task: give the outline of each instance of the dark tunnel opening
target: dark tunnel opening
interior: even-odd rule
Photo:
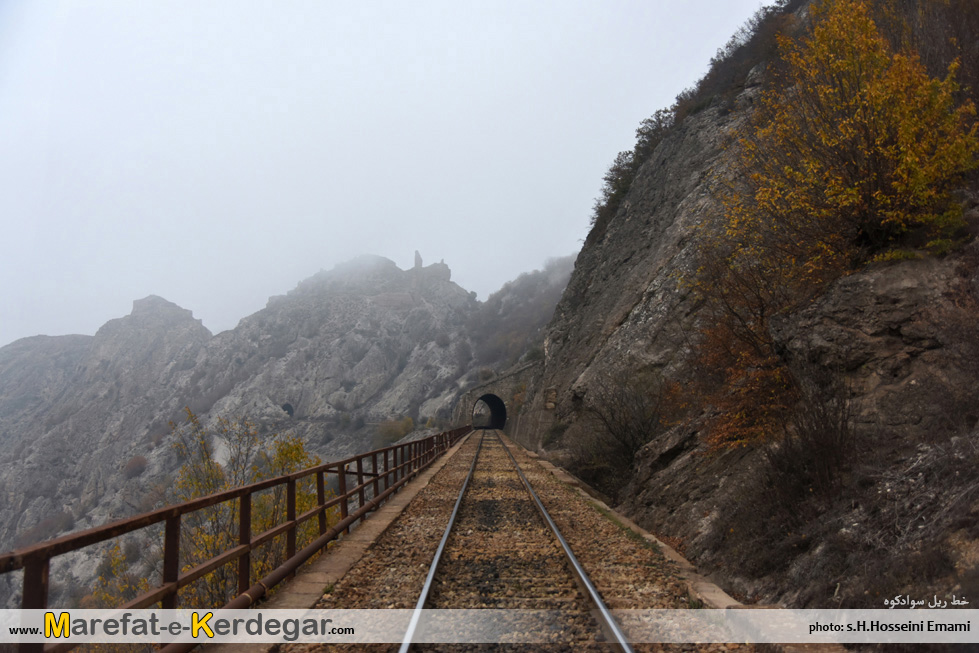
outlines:
[[[503,429],[506,423],[507,416],[505,404],[502,399],[493,394],[485,394],[478,399],[474,404],[472,416],[472,423],[474,428],[495,429]]]

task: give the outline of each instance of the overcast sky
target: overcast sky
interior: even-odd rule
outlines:
[[[703,75],[711,57],[761,4],[758,0],[392,2],[186,1],[59,1],[0,2],[0,247],[0,345],[34,334],[93,333],[107,320],[130,313],[132,301],[154,293],[193,311],[216,334],[264,306],[269,296],[286,293],[302,279],[364,252],[384,255],[406,269],[419,249],[426,264],[445,259],[458,283],[483,299],[510,278],[580,249],[603,175],[618,151],[633,147],[637,125]]]

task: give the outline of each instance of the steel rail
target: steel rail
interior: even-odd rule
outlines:
[[[482,446],[485,432],[481,432],[479,443],[467,476],[463,484],[445,530],[438,546],[432,562],[421,593],[417,602],[400,648],[398,653],[406,653],[411,646],[411,642],[418,624],[432,585],[437,567],[456,519],[464,495],[473,476]]]
[[[594,586],[531,485],[514,457],[498,432],[494,430],[495,435],[512,463],[525,488],[533,499],[539,513],[560,544],[567,560],[578,582],[598,611],[603,631],[612,636],[612,645],[627,653],[634,653],[631,646]],[[455,522],[462,501],[474,473],[485,436],[484,429],[468,474],[463,484],[436,552],[398,653],[405,653],[409,650],[436,573],[437,567]]]
[[[533,499],[540,514],[558,540],[568,561],[571,566],[578,581],[585,589],[590,599],[599,612],[604,630],[611,634],[614,640],[612,643],[628,653],[633,653],[632,648],[585,571],[527,479],[512,453],[497,432],[497,437],[504,450],[513,463],[515,468],[525,487]]]

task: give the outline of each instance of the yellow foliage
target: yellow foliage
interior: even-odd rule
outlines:
[[[698,356],[701,366],[710,369],[716,385],[708,400],[721,412],[709,439],[715,445],[751,442],[774,436],[795,395],[792,377],[779,363],[768,328],[772,316],[802,306],[838,277],[870,257],[892,260],[900,255],[882,251],[915,248],[943,254],[960,238],[963,225],[961,210],[950,194],[977,165],[979,141],[972,102],[957,102],[956,64],[951,65],[944,79],[930,79],[914,52],[895,53],[879,32],[863,0],[826,0],[813,6],[811,31],[799,40],[780,35],[776,82],[763,94],[759,109],[738,140],[738,166],[726,181],[724,227],[719,233],[701,234],[701,265],[694,287],[707,302],[709,317]]]
[[[105,552],[99,570],[99,574],[91,594],[83,599],[81,607],[88,609],[103,609],[116,607],[122,603],[132,600],[149,589],[148,579],[136,577],[130,570],[129,566],[121,550],[118,542],[114,542],[112,546]]]
[[[727,235],[735,240],[794,255],[800,273],[821,279],[899,240],[938,250],[956,238],[962,225],[960,210],[950,195],[965,173],[976,168],[979,146],[972,102],[957,103],[956,63],[951,66],[944,80],[930,78],[915,53],[893,53],[861,0],[827,0],[814,6],[812,34],[798,41],[782,35],[779,39],[782,71],[776,84],[763,96],[762,108],[751,130],[740,141],[742,162],[748,183],[736,187],[729,198]]]
[[[226,451],[223,464],[216,459],[211,442],[212,435],[188,408],[188,420],[183,428],[174,427],[177,451],[186,458],[174,486],[172,501],[180,502],[305,469],[319,464],[319,458],[307,453],[303,440],[295,436],[276,434],[265,437],[261,445],[256,426],[248,420],[218,420],[216,434]],[[186,515],[181,533],[181,567],[186,571],[237,545],[239,534],[239,501],[233,500]],[[181,591],[181,602],[196,607],[219,607],[235,596],[237,588],[237,566],[229,563]],[[251,531],[253,537],[285,521],[287,513],[287,491],[285,484],[251,495]],[[250,554],[251,574],[253,583],[285,561],[285,536],[281,536]],[[315,478],[310,477],[298,481],[296,491],[296,515],[301,514],[316,504]],[[317,528],[317,520],[309,520],[297,530],[297,549],[312,540]],[[335,513],[327,516],[333,523],[339,519]]]
[[[183,463],[166,497],[167,503],[178,503],[309,468],[321,463],[319,458],[308,453],[302,439],[292,435],[274,434],[260,438],[256,426],[246,419],[219,419],[213,432],[204,426],[193,412],[187,409],[187,422],[180,426],[170,424],[174,434],[174,446]],[[180,555],[181,571],[185,572],[238,545],[240,502],[231,500],[182,516]],[[104,573],[98,580],[86,607],[115,607],[149,588],[148,579],[135,577],[117,545],[109,551],[103,564]],[[236,561],[222,566],[180,591],[179,604],[198,608],[220,607],[237,594],[238,571]],[[251,536],[256,536],[287,520],[287,490],[284,484],[251,495]],[[250,553],[250,578],[255,582],[284,562],[286,553],[285,536],[281,535]],[[315,475],[296,482],[296,515],[300,515],[316,506]],[[312,518],[297,528],[297,551],[318,536],[318,520]],[[339,509],[327,510],[328,525],[339,521]],[[214,441],[219,443],[221,455],[219,461]]]

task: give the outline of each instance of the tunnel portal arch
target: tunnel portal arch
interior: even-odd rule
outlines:
[[[506,423],[507,415],[505,403],[495,394],[488,393],[481,396],[474,402],[473,407],[472,422],[475,428],[503,429]],[[484,403],[490,410],[489,421],[489,425],[476,425],[476,409],[480,402]]]

